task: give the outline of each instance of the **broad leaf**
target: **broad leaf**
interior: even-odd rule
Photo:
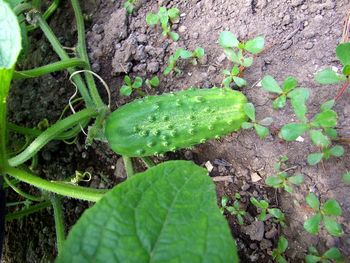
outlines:
[[[313,210],[318,211],[320,206],[319,200],[314,193],[310,192],[312,193],[309,193],[306,197],[306,201],[307,203]]]
[[[251,57],[244,57],[243,59],[243,63],[239,63],[242,64],[245,68],[246,66],[246,68],[251,66],[253,63],[253,58]]]
[[[333,147],[329,150],[329,152],[332,156],[341,157],[344,153],[344,148],[341,146],[337,145]]]
[[[159,21],[159,16],[155,14],[151,13],[149,13],[148,15],[147,13],[146,20],[147,24],[151,26],[157,25]]]
[[[170,38],[174,41],[175,41],[175,42],[179,40],[180,37],[178,33],[170,31],[169,34]]]
[[[256,132],[261,139],[265,139],[269,134],[269,129],[261,125],[257,124],[255,124],[254,127],[256,131]]]
[[[132,88],[129,86],[123,85],[120,90],[120,94],[124,96],[130,96],[132,92]]]
[[[180,48],[176,50],[175,57],[181,57],[183,59],[188,59],[192,57],[192,52],[189,51],[182,48]]]
[[[239,43],[239,42],[235,36],[229,31],[222,31],[219,38],[219,43],[221,47],[226,48],[230,48],[237,47]]]
[[[313,154],[309,154],[307,158],[308,164],[311,165],[315,165],[321,161],[323,157],[323,154],[321,153],[311,153]]]
[[[315,75],[315,79],[318,83],[323,84],[335,84],[345,80],[346,79],[345,76],[337,74],[336,72],[329,68],[328,68],[319,72]]]
[[[332,247],[323,254],[323,257],[327,259],[339,260],[343,260],[341,259],[343,258],[338,248]]]
[[[249,122],[243,122],[242,124],[242,128],[245,129],[249,129],[254,127],[254,124]]]
[[[288,182],[293,183],[291,184],[299,185],[303,183],[304,181],[304,176],[302,175],[296,175],[288,177]]]
[[[309,128],[310,127],[306,124],[300,123],[290,123],[285,125],[281,128],[280,135],[284,140],[289,141],[293,141],[306,132]]]
[[[141,87],[143,82],[142,78],[140,77],[136,77],[132,86],[132,87],[137,89]]]
[[[205,50],[203,48],[199,47],[197,47],[194,51],[194,56],[198,58],[200,58],[204,57],[205,53]]]
[[[260,125],[266,126],[270,126],[273,122],[273,118],[271,117],[267,117],[257,123],[261,124]]]
[[[288,246],[288,240],[283,236],[281,236],[278,241],[278,243],[277,248],[280,253],[281,254],[285,252]]]
[[[317,234],[319,231],[319,227],[322,217],[320,213],[317,213],[317,214],[308,219],[304,222],[304,229],[308,232],[312,234]]]
[[[298,119],[304,122],[306,122],[307,121],[306,116],[305,116],[308,111],[308,110],[305,103],[309,97],[310,91],[309,93],[309,89],[305,88],[297,88],[288,93],[288,96],[291,100],[291,104],[296,115]]]
[[[238,262],[237,251],[227,223],[217,207],[215,187],[205,169],[199,167],[190,162],[182,161],[170,161],[151,168],[145,172],[137,174],[108,192],[102,199],[91,208],[87,210],[74,226],[69,234],[62,251],[56,261],[57,263],[74,262],[125,262],[200,262],[204,260],[210,262]]]
[[[280,187],[282,183],[283,182],[281,178],[277,176],[270,176],[266,178],[265,183],[269,186],[276,188]]]
[[[274,93],[281,94],[283,92],[282,90],[276,81],[272,76],[268,75],[264,77],[261,82],[262,86],[262,88],[266,91]]]
[[[285,93],[287,93],[292,90],[296,88],[298,84],[297,80],[293,77],[287,77],[283,83],[282,88]]]
[[[342,214],[342,210],[339,204],[336,200],[332,199],[328,199],[323,205],[321,209],[325,215],[329,215],[340,216]]]
[[[324,219],[324,223],[325,227],[330,234],[334,236],[338,237],[343,235],[343,231],[341,225],[334,220],[336,219],[329,217],[325,216]]]
[[[314,145],[319,146],[321,146],[323,148],[327,147],[330,143],[330,141],[328,137],[323,134],[321,130],[311,130],[310,133],[310,137]]]
[[[247,51],[252,54],[257,54],[261,52],[263,50],[265,41],[264,38],[265,37],[259,36],[251,40],[249,40],[245,43],[244,48]]]
[[[281,95],[274,100],[273,103],[273,105],[272,103],[274,109],[279,109],[283,108],[286,104],[286,95],[282,94],[284,95]]]
[[[336,126],[337,124],[337,117],[338,117],[336,112],[332,110],[326,110],[316,115],[313,120],[313,124],[326,128],[331,128]]]
[[[343,66],[350,65],[350,44],[349,42],[347,43],[343,43],[337,46],[336,51],[336,55],[338,59],[339,59]]]
[[[246,103],[244,106],[244,111],[248,117],[248,118],[254,122],[255,122],[256,118],[255,117],[255,108],[253,104],[251,103]]]
[[[328,101],[327,101],[321,105],[321,111],[331,110],[333,107],[335,103],[335,100],[333,99]]]
[[[180,13],[179,9],[177,8],[171,8],[166,12],[168,12],[168,16],[172,19],[175,19],[179,17]]]
[[[247,83],[246,80],[245,80],[242,78],[235,76],[233,76],[233,79],[237,86],[240,87],[246,86]]]
[[[321,261],[321,257],[313,255],[306,255],[305,260],[306,263],[317,263]]]

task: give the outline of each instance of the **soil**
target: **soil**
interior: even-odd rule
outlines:
[[[90,1],[82,1],[84,11],[89,19],[86,24],[88,49],[93,71],[99,74],[108,84],[112,93],[112,109],[116,108],[136,98],[137,94],[127,97],[121,97],[118,92],[125,74],[147,78],[158,75],[162,83],[158,89],[143,89],[148,94],[161,94],[165,92],[185,89],[191,86],[206,88],[219,85],[223,79],[222,70],[231,66],[217,43],[219,32],[229,29],[243,41],[258,35],[266,36],[267,49],[256,58],[252,67],[246,70],[244,76],[250,86],[241,90],[256,107],[258,120],[270,115],[274,120],[271,136],[261,141],[253,131],[246,130],[188,149],[156,158],[156,162],[171,159],[189,159],[200,165],[210,164],[213,168],[210,174],[217,186],[218,201],[224,194],[232,201],[235,193],[240,193],[247,213],[244,226],[240,226],[234,216],[225,214],[238,245],[241,262],[272,262],[271,253],[282,233],[290,242],[286,255],[289,262],[302,262],[308,246],[315,245],[321,252],[332,246],[339,247],[344,256],[350,256],[350,195],[349,186],[342,182],[341,177],[350,167],[349,145],[345,145],[345,155],[341,158],[332,158],[321,165],[309,166],[306,161],[307,155],[316,150],[307,138],[302,142],[282,142],[276,132],[285,124],[296,119],[289,105],[279,112],[272,109],[272,99],[256,84],[266,74],[272,75],[280,82],[288,76],[296,77],[301,87],[309,87],[312,93],[308,104],[310,117],[317,113],[321,103],[336,96],[339,86],[317,86],[313,79],[314,73],[327,66],[340,67],[335,57],[335,48],[341,39],[344,21],[350,6],[350,0],[292,0],[284,1],[262,0],[228,0],[152,1],[140,0],[135,12],[130,17],[122,7],[122,1]],[[90,147],[84,147],[84,137],[80,136],[74,145],[52,142],[41,152],[37,169],[38,175],[54,180],[62,179],[72,176],[76,170],[89,171],[93,174],[92,180],[84,184],[94,187],[110,188],[125,179],[122,160],[108,149],[106,144],[97,141]],[[9,113],[12,122],[32,127],[46,117],[51,124],[56,121],[74,90],[65,73],[55,73],[44,77],[14,83],[9,101]],[[46,209],[41,212],[7,224],[4,258],[4,262],[51,262],[56,254],[52,209]],[[312,215],[307,208],[304,199],[311,190],[323,201],[329,198],[336,198],[342,207],[344,215],[340,218],[345,234],[340,238],[331,237],[323,229],[317,237],[309,235],[303,228],[303,221]],[[265,177],[274,174],[273,164],[283,155],[289,156],[288,166],[293,168],[288,172],[304,174],[306,181],[291,194],[272,190],[264,184]],[[158,5],[180,8],[181,14],[179,23],[173,25],[173,30],[180,33],[180,40],[176,42],[163,38],[160,32],[146,25],[145,19],[147,12],[158,10]],[[198,45],[206,50],[206,57],[196,66],[181,62],[182,76],[163,76],[162,71],[166,66],[168,57],[179,47],[194,50]],[[73,14],[68,2],[64,2],[49,23],[64,46],[71,47],[75,45],[76,30],[72,26]],[[30,68],[58,60],[39,31],[31,37],[30,58],[21,63],[21,68]],[[280,228],[270,219],[262,223],[254,221],[258,211],[248,202],[251,196],[268,200],[271,206],[280,208],[286,215],[288,227]],[[346,92],[334,107],[339,115],[337,130],[341,137],[349,137],[350,93]],[[89,204],[66,198],[64,204],[67,228],[71,227]],[[9,192],[7,201],[14,201],[16,196]],[[139,171],[145,168],[138,162]]]

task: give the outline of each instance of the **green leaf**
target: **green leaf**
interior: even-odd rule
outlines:
[[[282,187],[281,186],[281,185],[283,182],[281,178],[277,176],[270,176],[266,178],[265,183],[269,186],[276,188]]]
[[[309,132],[311,140],[312,141],[314,145],[319,146],[323,147],[321,148],[326,148],[330,143],[330,141],[328,137],[324,135],[323,134],[321,130],[312,130]]]
[[[265,41],[264,38],[265,37],[259,36],[251,40],[249,40],[245,43],[244,48],[247,51],[252,54],[257,54],[261,52],[264,48]]]
[[[219,37],[219,43],[221,47],[226,48],[230,48],[237,47],[239,43],[239,42],[235,36],[229,31],[222,31]]]
[[[295,185],[301,185],[304,181],[304,176],[302,175],[296,175],[288,177],[288,182],[289,182]]]
[[[170,38],[174,41],[175,41],[175,42],[179,40],[180,37],[179,34],[178,34],[175,32],[170,31],[169,34]]]
[[[169,66],[168,66],[164,69],[163,74],[164,76],[165,74],[165,76],[169,74],[170,74],[170,73],[173,69],[173,67]]]
[[[348,184],[350,184],[350,172],[346,172],[343,176],[343,181]]]
[[[308,110],[305,103],[309,97],[310,91],[309,93],[309,89],[305,88],[297,88],[288,93],[288,96],[291,100],[291,104],[296,115],[299,120],[305,122],[307,121],[306,116],[305,116],[308,111]]]
[[[309,126],[307,124],[299,123],[290,123],[285,125],[281,128],[280,135],[284,140],[289,141],[293,141],[303,134],[308,130],[309,130]]]
[[[268,209],[269,214],[270,214],[276,218],[278,219],[282,219],[284,218],[284,214],[280,209],[276,208],[270,208],[272,209]]]
[[[159,20],[159,16],[155,14],[151,13],[148,13],[146,16],[146,21],[148,25],[153,26],[158,24]]]
[[[332,235],[338,237],[342,236],[343,235],[343,231],[341,225],[334,220],[333,218],[325,216],[323,220],[326,230]]]
[[[281,236],[278,241],[277,250],[278,250],[280,254],[284,253],[288,247],[288,240],[283,236]]]
[[[244,81],[244,79],[239,77],[233,76],[233,79],[237,86],[240,87],[246,86],[247,83],[245,79]]]
[[[317,248],[314,246],[309,246],[308,249],[308,253],[314,255],[319,255]]]
[[[257,123],[261,124],[260,125],[266,126],[270,126],[273,122],[273,118],[271,117],[267,117]]]
[[[242,65],[247,68],[248,67],[250,67],[253,63],[253,58],[251,57],[245,57],[244,59],[243,57],[243,62],[239,63]]]
[[[231,75],[231,72],[229,70],[225,69],[224,71],[223,69],[223,74],[229,76]]]
[[[341,146],[337,145],[335,146],[330,149],[330,153],[332,156],[341,157],[344,153],[344,148]]]
[[[120,90],[120,94],[124,96],[130,96],[132,92],[132,88],[129,86],[123,85]]]
[[[234,66],[231,71],[230,75],[234,76],[238,75],[240,71],[238,67],[239,66]]]
[[[308,219],[304,222],[304,229],[308,232],[312,234],[317,234],[319,231],[319,227],[322,217],[320,213],[317,213],[317,214]]]
[[[255,108],[253,104],[251,103],[246,103],[244,106],[244,111],[248,117],[248,118],[254,122],[255,122],[256,119],[255,114]]]
[[[127,75],[124,77],[124,83],[129,86],[132,86],[131,78]]]
[[[321,111],[331,110],[333,107],[335,103],[335,100],[333,99],[328,101],[327,101],[321,105],[320,110],[321,108]]]
[[[306,201],[307,203],[313,210],[318,211],[320,206],[319,200],[318,199],[315,194],[311,192],[312,193],[309,193],[306,197]]]
[[[142,173],[135,175],[111,190],[98,202],[91,208],[85,211],[83,215],[73,227],[66,240],[62,251],[58,257],[55,263],[76,262],[127,262],[195,262],[200,261],[204,258],[209,262],[238,262],[237,251],[226,220],[223,218],[217,205],[215,187],[205,169],[185,161],[169,161],[153,167]]]
[[[252,204],[258,208],[263,208],[260,203],[255,197],[251,197],[250,200]]]
[[[327,215],[341,216],[342,212],[342,210],[338,202],[334,199],[330,199],[326,201],[321,208],[321,212],[322,210],[324,214]]]
[[[332,139],[336,139],[337,137],[337,131],[335,129],[331,128],[324,128],[324,132]]]
[[[228,201],[228,197],[226,196],[222,196],[221,202],[221,206],[224,207],[226,207]]]
[[[254,127],[258,136],[262,139],[265,139],[269,134],[269,129],[265,127],[258,124],[254,124]]]
[[[0,35],[0,69],[4,68],[7,69],[12,69],[14,66],[21,50],[21,32],[19,24],[16,16],[13,12],[9,4],[1,0],[0,1]]]
[[[313,255],[306,255],[305,260],[306,263],[317,263],[321,261],[321,257]]]
[[[156,76],[155,76],[150,80],[149,81],[149,85],[150,83],[151,87],[158,87],[160,83],[160,81],[158,77]]]
[[[343,66],[350,65],[350,44],[349,42],[347,43],[343,43],[338,45],[336,49],[336,55],[338,59],[339,59]]]
[[[223,80],[222,85],[223,83],[224,87],[229,88],[232,81],[232,77],[230,76],[228,77],[227,77]]]
[[[296,88],[298,84],[297,80],[293,77],[287,77],[283,83],[282,86],[282,90],[286,93],[287,93]]]
[[[267,75],[262,79],[261,83],[262,85],[262,89],[269,92],[280,94],[283,92],[282,90],[276,81],[272,76],[268,75]]]
[[[338,248],[332,247],[323,254],[323,258],[337,260],[342,260],[343,257]]]
[[[200,58],[204,57],[205,53],[204,49],[200,47],[197,47],[194,51],[194,56],[198,58]]]
[[[340,75],[338,74],[330,68],[326,68],[328,69],[325,69],[316,73],[315,78],[316,81],[321,84],[335,84],[346,80],[345,76],[344,75]]]
[[[141,87],[143,82],[142,78],[140,77],[136,77],[132,86],[133,88],[137,89]]]
[[[350,76],[350,65],[346,65],[346,67],[345,65],[342,71],[343,75],[348,76]]]
[[[182,48],[179,48],[176,50],[175,57],[181,57],[183,59],[188,59],[192,57],[192,52],[189,51]]]
[[[254,124],[249,122],[243,122],[242,124],[242,128],[245,129],[250,129],[254,127]]]
[[[274,100],[272,106],[273,104],[273,108],[275,109],[279,109],[283,108],[286,104],[286,97],[283,93],[283,95],[281,95]]]
[[[336,126],[337,124],[337,114],[335,111],[331,110],[327,110],[318,114],[314,117],[313,122],[315,125],[327,128],[331,128]]]
[[[307,158],[308,164],[311,165],[315,165],[321,161],[323,157],[323,154],[321,153],[311,153],[313,154],[309,154]]]
[[[171,8],[166,12],[168,12],[168,16],[173,20],[178,18],[180,14],[180,12],[178,8]]]
[[[279,263],[288,263],[288,262],[283,256],[279,255],[276,257],[276,262]]]

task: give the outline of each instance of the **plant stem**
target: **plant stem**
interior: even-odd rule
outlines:
[[[61,195],[78,199],[94,202],[96,202],[101,199],[106,192],[106,190],[95,189],[86,187],[83,187],[64,182],[48,181],[41,178],[23,170],[11,167],[7,167],[4,172],[15,178],[19,180],[41,189]]]
[[[334,100],[338,100],[342,95],[346,89],[349,85],[349,80],[347,80],[342,86],[340,90],[338,92]]]
[[[46,21],[53,13],[58,7],[60,3],[61,0],[54,0],[44,13],[43,16],[43,17]],[[28,25],[27,28],[27,32],[29,32],[34,30],[39,27],[36,25]]]
[[[126,173],[128,178],[129,177],[130,177],[134,175],[134,171],[133,167],[132,160],[131,158],[126,156],[122,156],[125,167]]]
[[[74,114],[56,123],[40,134],[25,150],[16,156],[8,160],[10,165],[14,167],[24,163],[24,162],[28,160],[32,157],[42,148],[49,142],[54,139],[60,134],[71,127],[85,120],[97,115],[96,111],[92,109],[85,109]]]
[[[54,212],[55,226],[56,231],[57,247],[58,254],[60,254],[62,250],[64,241],[65,239],[65,232],[64,221],[63,216],[62,205],[59,198],[55,195],[50,198],[53,208]]]
[[[150,168],[156,165],[155,164],[149,157],[141,157],[141,159],[145,164],[148,168]]]
[[[54,72],[62,70],[69,68],[77,67],[86,68],[87,66],[86,62],[84,60],[76,58],[72,58],[70,59],[64,60],[52,63],[52,64],[47,65],[29,70],[21,71],[15,71],[13,75],[13,79],[22,79],[39,77],[40,76]]]
[[[23,3],[16,5],[13,10],[16,15],[17,16],[18,16],[23,12],[24,12],[33,8],[33,6],[31,4],[27,3]]]
[[[85,31],[84,20],[80,6],[78,0],[71,0],[72,6],[74,11],[77,27],[78,36],[77,49],[78,54],[87,64],[88,69],[91,70],[87,53],[86,46],[86,40]],[[99,94],[94,81],[92,74],[88,72],[84,72],[85,76],[88,88],[89,88],[90,94],[92,99],[95,104],[96,107],[99,108],[104,107],[104,104]]]
[[[42,202],[36,205],[30,206],[29,208],[16,212],[9,214],[6,215],[5,220],[7,221],[11,221],[17,219],[19,219],[23,217],[39,211],[50,206],[51,204],[52,203],[48,200],[49,201]]]
[[[7,184],[18,194],[27,199],[31,201],[40,202],[44,200],[45,199],[41,196],[39,197],[28,194],[23,191],[16,186],[12,184],[12,183],[5,174],[4,176],[4,179]]]
[[[38,24],[49,41],[52,46],[54,50],[60,58],[62,60],[66,60],[70,59],[68,55],[64,49],[62,47],[59,41],[47,23],[43,18],[40,13],[37,13],[34,15],[38,22]],[[94,105],[89,94],[89,93],[83,80],[79,75],[75,75],[71,78],[77,86],[79,91],[83,98],[88,108],[94,107]],[[71,74],[74,73],[75,69],[73,68],[68,68],[68,72]]]

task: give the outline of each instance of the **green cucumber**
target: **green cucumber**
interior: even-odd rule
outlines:
[[[150,96],[134,101],[123,106],[111,113],[106,122],[105,133],[107,139],[112,150],[119,154],[130,157],[138,157],[155,155],[187,147],[204,142],[209,139],[217,139],[232,132],[240,129],[242,123],[246,121],[247,117],[243,109],[247,101],[246,97],[242,93],[226,88],[215,88],[208,89],[190,89],[174,93],[170,93],[157,96]]]

